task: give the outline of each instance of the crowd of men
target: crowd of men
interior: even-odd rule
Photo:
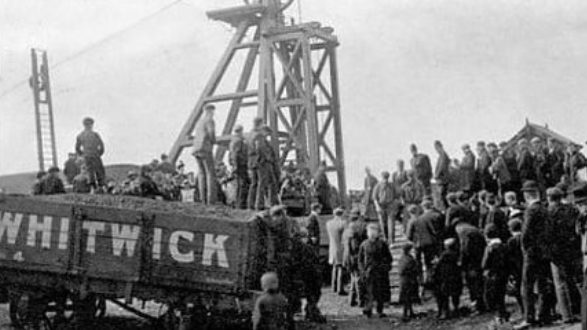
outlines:
[[[410,205],[419,205],[426,196],[435,196],[435,205],[443,211],[447,205],[446,195],[450,192],[463,192],[470,198],[477,196],[482,190],[503,197],[505,192],[512,191],[521,199],[521,189],[523,182],[536,181],[543,197],[547,187],[559,186],[566,189],[576,182],[578,171],[587,167],[587,160],[580,151],[580,146],[572,144],[564,146],[558,140],[535,137],[530,140],[521,139],[514,144],[502,142],[499,146],[495,143],[477,142],[476,155],[468,144],[462,146],[463,160],[451,159],[440,141],[435,141],[434,145],[438,158],[434,168],[428,155],[419,152],[416,145],[409,146],[412,157],[410,161],[411,169],[407,170],[402,160],[398,161],[397,171],[391,176],[389,172],[384,171],[379,182],[367,168],[364,183],[363,203],[368,217],[371,210],[376,211],[385,236],[393,242],[395,238],[395,227],[388,224],[400,221],[405,222],[409,216],[407,210]]]
[[[254,118],[252,130],[246,134],[242,125],[236,125],[229,147],[229,166],[230,180],[234,180],[235,189],[233,206],[240,209],[264,210],[293,198],[302,198],[310,193],[322,204],[325,213],[330,213],[332,209],[332,188],[326,174],[326,164],[322,163],[315,174],[310,173],[308,169],[298,168],[291,163],[283,167],[277,153],[270,141],[273,130],[265,124],[263,118]],[[215,106],[210,104],[204,107],[204,115],[195,128],[194,134],[192,154],[195,158],[198,169],[198,194],[202,203],[213,204],[218,202],[218,192],[219,180],[214,169],[216,165],[213,153],[214,146],[217,142],[216,138],[214,116]]]
[[[378,181],[367,168],[362,209],[354,208],[348,213],[339,207],[332,210],[331,190],[323,165],[315,175],[291,166],[280,168],[277,156],[269,141],[272,132],[259,118],[255,119],[253,129],[245,139],[242,126],[236,126],[230,146],[229,169],[222,164],[216,164],[212,155],[215,138],[212,106],[206,106],[204,119],[196,127],[193,152],[199,171],[196,185],[200,202],[212,204],[222,200],[221,186],[231,179],[237,185],[233,207],[260,210],[269,209],[270,228],[294,240],[287,240],[287,260],[310,260],[285,269],[279,247],[273,247],[273,272],[263,277],[262,284],[268,296],[258,302],[270,310],[273,303],[287,307],[285,316],[289,324],[300,300],[299,286],[308,288],[306,314],[320,321],[324,321],[317,307],[320,283],[317,258],[320,241],[319,214],[332,212],[335,217],[326,223],[329,239],[329,262],[332,266],[332,289],[340,295],[349,295],[350,306],[361,306],[366,317],[371,317],[374,308],[380,317],[385,317],[384,307],[391,299],[389,277],[393,259],[390,251],[396,238],[396,222],[401,222],[409,243],[404,245],[398,268],[400,279],[400,301],[404,306],[404,320],[414,317],[412,305],[420,301],[426,292],[432,292],[436,298],[440,320],[458,316],[463,289],[467,287],[474,313],[494,312],[497,323],[507,321],[510,315],[505,306],[506,293],[515,296],[525,319],[516,328],[521,329],[551,323],[559,317],[566,323],[575,323],[580,310],[579,281],[583,278],[581,237],[587,229],[587,185],[577,181],[577,172],[587,166],[587,161],[574,144],[564,147],[555,140],[521,139],[514,145],[478,142],[475,155],[468,144],[462,147],[462,161],[451,160],[440,141],[433,143],[439,158],[433,171],[429,157],[411,145],[411,170],[400,160],[394,173],[383,171]],[[175,168],[164,154],[159,161],[142,166],[138,173],[130,172],[127,179],[119,185],[106,183],[101,157],[105,150],[99,135],[92,130],[93,120],[85,118],[83,132],[77,137],[76,150],[65,165],[64,173],[74,192],[83,193],[100,192],[176,200],[181,199],[181,187],[189,183],[181,165]],[[287,217],[282,201],[287,195],[289,189],[313,189],[317,201],[311,205],[311,214],[301,226]],[[53,167],[46,173],[40,173],[34,188],[35,194],[50,194],[66,192],[57,168]],[[314,271],[311,277],[295,280],[289,275],[296,270],[307,269],[309,264]],[[256,311],[255,323],[279,316]],[[377,212],[379,223],[367,223],[370,208]],[[286,299],[274,296],[283,291]]]

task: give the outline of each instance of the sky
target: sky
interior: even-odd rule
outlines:
[[[409,159],[408,146],[414,142],[434,159],[433,140],[443,140],[450,157],[460,158],[460,145],[482,140],[499,142],[511,138],[528,120],[548,126],[582,144],[587,138],[583,124],[587,122],[587,2],[580,0],[373,0],[363,2],[344,0],[301,1],[301,11],[296,3],[287,14],[303,22],[318,21],[333,28],[341,43],[338,50],[342,121],[348,186],[355,189],[361,186],[364,166],[369,166],[376,172],[395,169],[396,159]],[[34,170],[38,167],[32,93],[25,82],[30,74],[30,47],[46,48],[49,53],[58,153],[61,163],[72,149],[83,118],[91,115],[106,144],[105,163],[145,163],[170,149],[232,34],[230,26],[206,19],[205,11],[240,5],[238,0],[126,0],[0,0],[0,175]]]

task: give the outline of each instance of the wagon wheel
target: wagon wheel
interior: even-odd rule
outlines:
[[[26,293],[10,292],[9,303],[9,315],[13,327],[17,329],[25,329],[40,330],[44,329],[49,330],[53,330],[53,325],[47,314],[47,300],[39,297],[33,297]]]
[[[83,300],[78,297],[72,297],[71,301],[73,313],[71,318],[75,319],[86,320],[86,321],[91,320],[102,318],[106,315],[106,300],[103,296],[91,293],[86,297]]]

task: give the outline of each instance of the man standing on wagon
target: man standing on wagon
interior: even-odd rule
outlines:
[[[213,154],[213,147],[216,142],[214,114],[215,109],[214,105],[209,104],[204,107],[205,113],[203,119],[196,125],[193,142],[193,154],[196,160],[198,171],[198,185],[200,200],[206,204],[214,204],[217,200],[217,191],[216,172]]]
[[[87,117],[83,121],[84,130],[77,136],[75,148],[77,154],[83,158],[84,163],[87,167],[88,173],[90,178],[90,182],[94,189],[98,189],[104,185],[105,181],[105,170],[101,158],[105,151],[104,144],[99,134],[93,130],[94,119]]]

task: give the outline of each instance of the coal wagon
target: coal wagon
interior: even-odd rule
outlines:
[[[156,301],[166,307],[158,321],[168,329],[177,329],[182,320],[199,314],[204,315],[231,311],[231,315],[247,314],[251,310],[260,278],[264,270],[264,218],[252,212],[184,203],[164,202],[130,197],[70,194],[55,196],[0,196],[0,286],[6,289],[11,303],[11,318],[17,327],[27,323],[46,324],[49,328],[72,317],[83,318],[98,317],[104,313],[106,299],[140,315],[153,318],[132,307],[133,300]]]

